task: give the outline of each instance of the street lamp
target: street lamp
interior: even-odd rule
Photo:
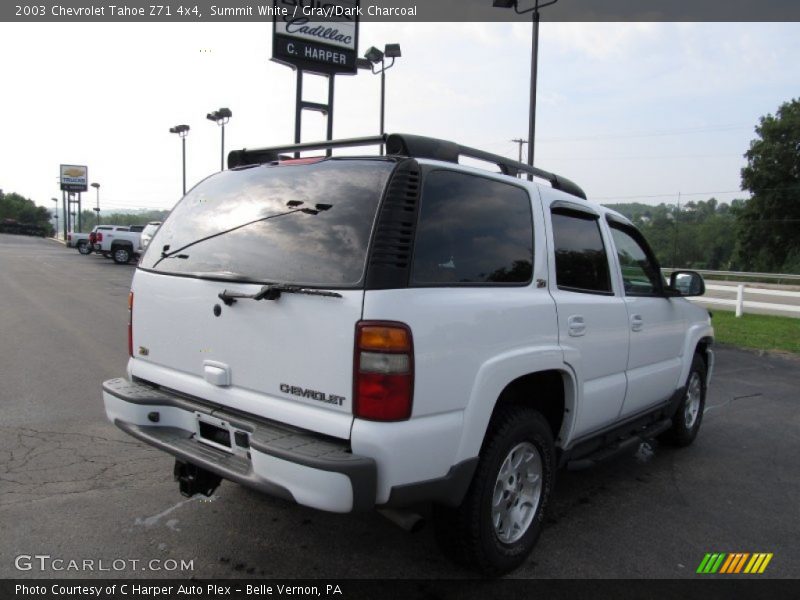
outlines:
[[[513,8],[517,14],[525,14],[532,12],[533,27],[532,44],[531,77],[530,107],[529,120],[528,153],[528,164],[533,166],[534,162],[534,154],[535,132],[537,87],[538,55],[538,47],[539,27],[540,17],[539,10],[548,6],[555,4],[558,0],[548,0],[544,2],[536,0],[533,7],[524,10],[520,10],[518,4],[518,0],[493,0],[493,6],[500,8]],[[528,173],[528,179],[532,180],[533,176]]]
[[[93,209],[96,213],[96,225],[100,225],[100,208],[99,195],[100,183],[91,183],[90,185],[96,189],[96,207]]]
[[[380,130],[382,136],[385,132],[385,71],[391,68],[394,64],[396,59],[402,56],[400,45],[395,43],[390,44],[386,44],[383,51],[373,46],[366,51],[363,59],[360,58],[356,60],[357,67],[361,69],[368,69],[374,74],[381,74]],[[386,64],[386,58],[391,58],[391,63]],[[381,145],[381,154],[383,154],[383,145]]]
[[[225,142],[225,127],[232,115],[230,108],[221,108],[213,112],[207,114],[206,118],[217,123],[221,128],[221,170],[224,170],[224,160],[225,154],[224,150]]]
[[[54,197],[50,199],[55,203],[56,208],[54,212],[55,224],[55,236],[56,240],[59,236],[59,226],[58,221],[59,223],[58,208],[58,199]]]
[[[182,152],[183,174],[183,195],[186,195],[186,146],[185,139],[190,129],[190,126],[184,124],[180,125],[177,125],[169,129],[170,133],[178,134],[182,142]]]

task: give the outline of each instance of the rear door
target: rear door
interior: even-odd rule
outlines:
[[[610,245],[599,222],[599,216],[590,206],[577,203],[558,201],[551,205],[551,264],[550,291],[556,302],[558,317],[559,343],[564,351],[565,360],[575,370],[577,380],[582,387],[572,437],[579,437],[613,423],[619,416],[626,393],[625,371],[628,360],[628,342],[627,313],[624,300],[611,279],[608,249]]]
[[[331,160],[291,166],[260,166],[218,173],[199,185],[183,199],[151,240],[134,281],[132,374],[158,384],[255,415],[344,438],[350,437],[354,330],[362,312],[364,272],[370,237],[380,200],[394,165],[390,160]],[[311,293],[281,293],[277,299],[219,298],[222,293],[254,295],[268,284],[292,284]]]

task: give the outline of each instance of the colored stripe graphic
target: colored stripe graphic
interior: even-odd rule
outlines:
[[[730,553],[720,569],[720,573],[729,573],[731,565],[738,561],[740,556],[741,555]]]
[[[697,569],[696,573],[705,573],[705,568],[710,559],[711,555],[712,554],[706,553],[698,568]]]
[[[701,574],[737,574],[741,573],[748,574],[763,574],[773,557],[773,553],[706,553],[703,559],[697,569],[696,573]]]
[[[773,556],[773,553],[767,553],[765,557],[764,561],[763,561],[759,570],[758,573],[763,573],[771,560]]]
[[[718,558],[714,565],[712,567],[710,571],[710,573],[717,573],[717,572],[726,556],[726,554],[724,553],[720,553]]]
[[[733,572],[738,574],[739,573],[740,573],[746,561],[750,555],[749,553],[744,553],[741,557]]]

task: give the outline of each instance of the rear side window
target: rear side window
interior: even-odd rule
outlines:
[[[171,274],[264,283],[285,283],[324,287],[357,287],[363,279],[370,236],[378,206],[388,179],[396,164],[392,160],[332,159],[311,164],[279,166],[258,166],[218,173],[201,182],[183,198],[155,234],[140,264],[142,268]]]
[[[531,206],[528,194],[521,188],[481,177],[450,171],[441,170],[432,172],[426,177],[422,194],[416,236],[411,281],[412,285],[480,285],[525,284],[531,281],[533,258],[533,235]]]
[[[557,286],[561,289],[578,292],[612,294],[607,254],[603,242],[597,217],[575,211],[559,211],[552,214]]]

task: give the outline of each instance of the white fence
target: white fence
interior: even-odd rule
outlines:
[[[736,285],[722,285],[718,283],[706,283],[706,290],[710,292],[721,292],[736,293],[736,299],[716,297],[709,295],[691,299],[700,303],[721,306],[730,306],[734,308],[736,316],[740,317],[747,309],[757,309],[761,311],[777,314],[787,314],[791,316],[800,316],[800,290],[790,289],[773,289],[762,287],[753,287],[758,283],[740,283]],[[769,279],[800,284],[800,275],[790,274],[756,273],[697,270],[701,275],[715,277],[751,278],[760,280]],[[662,269],[667,274],[677,269]]]

